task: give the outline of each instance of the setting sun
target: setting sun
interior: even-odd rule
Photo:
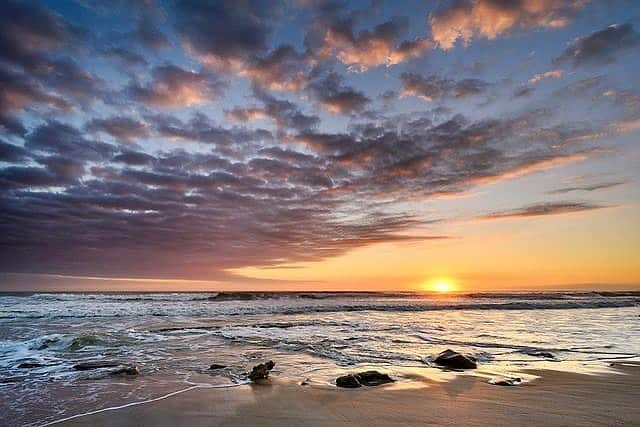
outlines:
[[[453,292],[457,290],[457,288],[455,284],[452,280],[448,279],[437,279],[427,283],[425,286],[425,290],[433,292],[444,293]]]

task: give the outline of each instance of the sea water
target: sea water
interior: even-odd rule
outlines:
[[[0,425],[40,425],[75,414],[152,399],[193,386],[231,387],[247,382],[244,373],[256,364],[271,359],[276,362],[275,376],[330,385],[338,374],[372,366],[391,373],[401,380],[407,369],[429,368],[436,353],[449,348],[475,357],[484,371],[515,372],[528,368],[549,368],[590,372],[606,368],[611,361],[640,360],[640,292],[584,292],[439,295],[419,293],[226,292],[222,293],[60,293],[0,294]],[[138,365],[142,373],[136,377],[111,375],[112,368],[78,371],[73,368],[77,363],[104,361]],[[211,364],[225,365],[223,369],[209,370]]]

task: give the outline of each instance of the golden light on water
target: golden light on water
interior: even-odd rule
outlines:
[[[444,278],[437,278],[439,279],[432,280],[428,282],[424,285],[424,290],[434,292],[441,293],[445,293],[454,292],[458,289],[455,283],[452,279]]]

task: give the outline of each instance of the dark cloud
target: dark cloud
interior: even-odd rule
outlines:
[[[21,110],[34,104],[39,104],[47,107],[59,109],[70,109],[70,104],[65,100],[56,94],[49,91],[42,85],[30,78],[25,74],[13,72],[0,68],[0,83],[2,86],[2,91],[0,91],[0,114],[4,115],[13,112]]]
[[[113,157],[113,161],[128,164],[126,165],[139,166],[146,165],[152,163],[155,159],[154,157],[145,153],[133,151],[125,151],[120,153]]]
[[[316,99],[321,106],[329,111],[336,113],[344,113],[348,114],[362,111],[371,100],[361,92],[344,85],[339,74],[333,72],[321,79],[313,82],[310,86],[310,89]]]
[[[549,202],[547,203],[533,204],[520,208],[490,213],[486,215],[478,217],[475,219],[484,220],[513,219],[569,214],[613,207],[609,205],[604,205],[585,202]]]
[[[77,129],[69,125],[56,121],[50,121],[38,127],[26,137],[25,148],[32,152],[36,152],[59,155],[78,160],[90,160],[94,161],[106,159],[110,157],[114,150],[114,146],[99,141],[87,139],[84,134]]]
[[[187,48],[205,62],[215,65],[229,65],[229,61],[245,58],[264,51],[267,45],[267,40],[271,32],[273,18],[278,11],[278,6],[270,2],[248,0],[233,2],[204,2],[196,0],[181,0],[176,4],[175,30]]]
[[[623,185],[627,183],[626,181],[616,181],[614,182],[607,182],[589,185],[576,186],[566,187],[559,188],[548,192],[548,194],[563,194],[571,192],[575,192],[579,191],[590,192],[607,189]]]
[[[167,65],[154,68],[151,74],[152,79],[146,86],[135,83],[129,87],[128,91],[132,98],[140,102],[156,107],[178,107],[215,101],[219,98],[224,85],[216,76],[206,72],[189,71],[174,65]]]
[[[26,158],[29,157],[28,152],[22,147],[7,143],[4,141],[0,140],[0,162],[17,162]]]
[[[41,6],[11,0],[7,0],[0,3],[0,60],[19,65],[25,69],[32,70],[46,66],[46,62],[40,54],[45,51],[62,47],[71,37],[73,32],[62,18]]]
[[[403,73],[401,76],[401,85],[400,94],[404,96],[410,95],[419,97],[429,101],[437,100],[449,97],[459,98],[478,95],[484,93],[489,85],[487,82],[477,79],[467,79],[457,80],[445,79],[434,76],[425,77],[414,73]]]
[[[108,134],[117,139],[127,142],[137,139],[148,137],[149,133],[148,126],[144,123],[125,116],[113,116],[105,119],[93,119],[86,124],[86,129],[92,132],[103,132]]]
[[[595,32],[585,37],[577,39],[570,47],[565,50],[563,54],[554,60],[555,63],[569,62],[575,67],[588,65],[595,66],[607,64],[615,62],[617,55],[621,52],[640,47],[640,34],[636,32],[630,23],[625,24],[616,24]]]

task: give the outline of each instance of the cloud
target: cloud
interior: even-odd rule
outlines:
[[[401,83],[400,96],[416,96],[428,101],[432,101],[450,97],[456,98],[460,98],[482,94],[489,87],[488,83],[478,79],[465,79],[456,81],[454,80],[440,78],[436,76],[430,76],[426,77],[413,73],[402,73],[400,77]]]
[[[599,66],[615,62],[617,55],[622,52],[640,47],[640,35],[635,31],[630,23],[625,24],[614,24],[602,30],[597,31],[585,37],[578,39],[557,58],[553,61],[557,63],[570,62],[574,67],[585,66]]]
[[[475,219],[482,220],[516,219],[549,216],[560,215],[583,212],[596,210],[613,207],[610,205],[604,205],[585,202],[550,202],[546,203],[542,203],[529,205],[524,207],[510,210],[500,211],[477,217]]]
[[[237,63],[238,73],[252,81],[254,84],[263,89],[297,91],[302,89],[307,85],[308,61],[306,55],[298,53],[290,45],[281,45],[266,55],[254,57],[252,59],[242,63]]]
[[[0,84],[3,88],[0,92],[0,128],[9,133],[24,135],[27,130],[12,115],[19,112],[24,109],[36,106],[43,107],[48,109],[67,110],[71,108],[71,104],[57,94],[46,89],[39,83],[30,78],[24,74],[8,71],[0,68]]]
[[[617,181],[613,182],[608,182],[589,185],[566,187],[559,188],[546,193],[551,194],[563,194],[571,192],[575,192],[579,191],[590,192],[607,189],[623,185],[627,183],[627,181]]]
[[[370,101],[370,100],[364,93],[343,85],[341,77],[337,73],[333,72],[319,80],[313,82],[310,86],[311,91],[316,99],[322,107],[331,112],[348,114],[362,111]]]
[[[0,162],[7,162],[14,163],[29,157],[28,152],[22,147],[7,143],[4,141],[0,140]]]
[[[148,126],[144,123],[135,120],[129,117],[121,116],[113,116],[103,119],[93,119],[86,124],[86,129],[92,132],[103,132],[108,134],[115,138],[126,142],[130,142],[133,140],[147,137],[149,135]]]
[[[577,12],[584,7],[586,0],[519,0],[507,1],[485,0],[458,0],[453,2],[448,6],[430,14],[428,19],[433,39],[441,49],[446,50],[453,48],[459,39],[467,46],[474,38],[481,38],[492,40],[502,35],[518,30],[533,28],[560,28],[566,26]]]
[[[273,20],[278,12],[278,5],[257,0],[250,0],[235,2],[203,2],[196,0],[183,0],[178,2],[175,11],[175,30],[187,49],[195,54],[204,62],[213,65],[226,65],[235,60],[244,59],[266,50],[267,40],[271,32]]]
[[[365,71],[370,68],[382,65],[390,66],[401,63],[410,58],[419,56],[422,52],[433,47],[433,43],[429,40],[418,38],[397,43],[398,37],[408,29],[408,18],[393,19],[378,25],[369,30],[363,30],[357,33],[354,29],[356,21],[353,17],[341,18],[332,16],[315,23],[311,29],[320,32],[321,43],[316,50],[321,57],[334,56],[353,71]]]
[[[529,81],[529,83],[534,84],[539,82],[544,79],[557,79],[561,77],[563,73],[563,70],[559,69],[555,69],[543,73],[537,74],[534,75]]]
[[[0,2],[0,59],[19,65],[27,70],[34,70],[46,66],[46,60],[41,56],[42,52],[59,48],[65,45],[73,37],[73,31],[60,16],[53,13],[44,7],[11,0]]]
[[[102,142],[88,139],[77,129],[67,124],[52,120],[39,126],[25,138],[25,148],[32,152],[65,156],[72,159],[81,160],[91,160],[93,161],[102,160],[110,157],[114,150],[114,146]]]
[[[140,166],[149,164],[155,161],[154,157],[148,154],[140,152],[132,151],[127,150],[114,156],[113,159],[114,162],[124,163],[128,165],[136,166]]]
[[[174,65],[165,65],[154,68],[151,74],[153,79],[146,86],[135,83],[128,87],[128,91],[133,99],[151,106],[165,108],[187,106],[215,101],[220,97],[224,84],[213,75],[205,72],[199,72],[187,70]]]

